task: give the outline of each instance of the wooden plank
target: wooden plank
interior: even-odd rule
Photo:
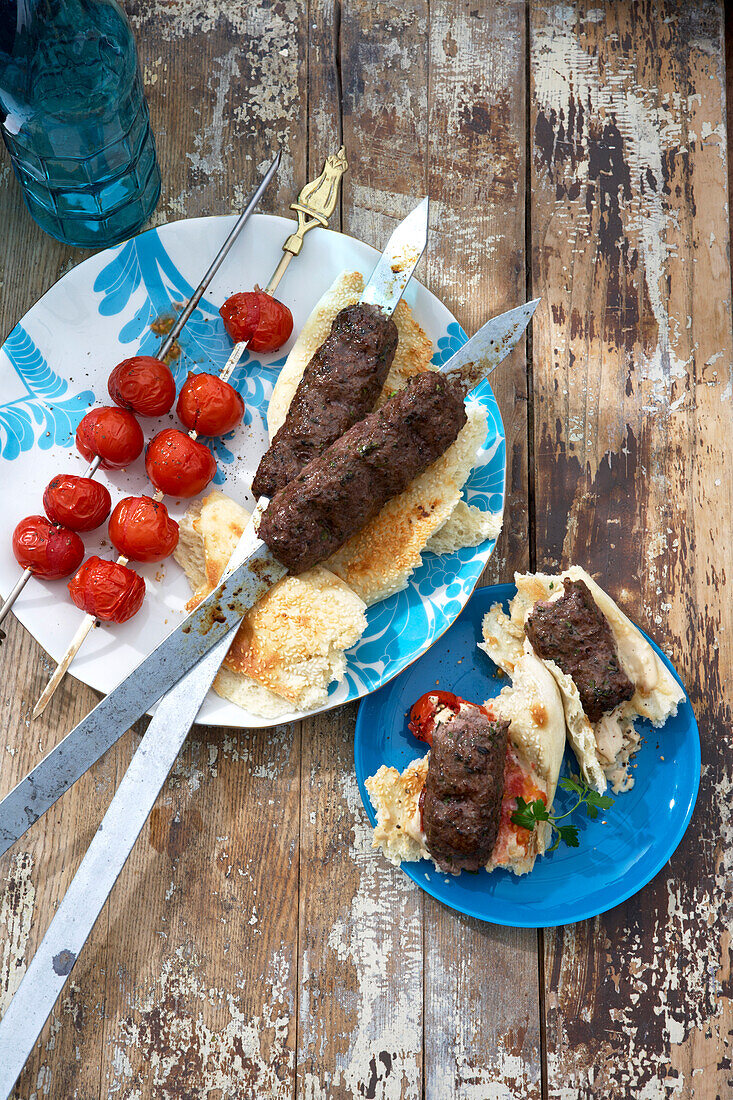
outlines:
[[[295,1068],[297,891],[299,732],[297,726],[267,731],[195,730],[157,804],[112,899],[105,1035],[101,1072],[102,1096],[136,1088],[141,1100],[162,1095],[246,1098],[257,1094],[283,1100],[293,1094]],[[306,12],[280,0],[270,5],[186,14],[173,5],[139,5],[135,22],[148,69],[160,77],[149,85],[153,118],[159,117],[161,163],[167,168],[165,197],[158,214],[191,215],[238,209],[279,142],[285,151],[277,188],[269,190],[263,207],[283,214],[305,180],[305,114]]]
[[[113,791],[117,772],[117,749],[106,754],[93,773],[84,776],[13,849],[0,859],[0,1016],[4,1012],[91,839]],[[84,1095],[97,1095],[102,1041],[100,1022],[104,1007],[107,921],[103,917],[96,928],[66,990],[36,1046],[14,1094],[23,1100],[37,1095],[72,1095],[75,1087]],[[76,684],[63,687],[51,710],[31,725],[30,712],[47,675],[48,658],[15,620],[11,621],[0,654],[3,664],[1,703],[6,725],[0,746],[3,762],[0,778],[0,797],[4,796],[54,743],[98,701],[93,692]]]
[[[247,1097],[291,1097],[294,1085],[296,965],[299,731],[296,725],[266,733],[201,729],[189,741],[74,973],[70,992],[57,1009],[18,1087],[17,1096],[166,1096]],[[179,5],[131,5],[164,179],[164,192],[154,221],[237,210],[281,138],[286,146],[278,190],[267,192],[265,206],[282,214],[305,179],[305,10],[278,0],[245,12],[231,5],[211,15]],[[0,951],[0,995],[7,999],[74,872],[137,742],[129,736],[95,768],[0,866],[0,934],[8,934]],[[18,677],[2,679],[9,753],[1,778],[3,794],[37,759],[44,749],[93,706],[93,694],[69,679],[45,716],[28,731],[28,712],[45,679],[37,647],[15,623],[0,656]],[[62,271],[84,254],[56,246],[25,220],[11,187],[0,192],[11,213],[1,247],[8,248],[8,270],[17,272],[18,255],[58,257],[26,268],[15,281],[2,318],[3,332]]]
[[[448,1],[430,5],[429,185],[435,228],[428,250],[428,286],[449,305],[469,334],[490,316],[525,300],[525,170],[526,166],[525,3],[492,4]],[[536,931],[496,928],[452,913],[430,898],[425,898],[425,1096],[439,1098],[505,1097],[528,1100],[540,1097],[540,1028]],[[527,476],[527,375],[524,348],[519,348],[495,373],[491,380],[502,412],[507,439],[507,498],[504,530],[483,581],[506,580],[529,563]]]
[[[301,807],[298,1095],[307,1100],[416,1100],[421,1094],[422,1054],[422,896],[406,877],[371,851],[371,833],[354,776],[353,737],[355,705],[303,722]],[[395,224],[425,194],[427,9],[426,3],[350,3],[311,3],[311,21],[318,29],[310,55],[311,161],[338,141],[338,121],[321,91],[338,89],[341,73],[343,105],[342,129],[351,168],[345,180],[343,230],[381,248]]]
[[[140,1097],[225,1096],[242,1100],[258,1094],[280,1100],[292,1097],[294,1071],[299,755],[297,728],[286,726],[269,731],[197,730],[187,744],[111,898],[104,1040],[101,1065],[102,1096],[126,1095],[135,1089]]]
[[[719,4],[549,4],[531,3],[532,236],[534,288],[545,295],[534,331],[538,567],[552,569],[576,560],[597,574],[625,609],[666,648],[686,682],[701,728],[704,764],[700,797],[691,828],[673,859],[641,894],[597,920],[546,934],[548,1097],[566,1099],[604,1096],[713,1098],[732,1095],[729,1046],[732,1025],[727,884],[730,880],[731,823],[730,684],[732,666],[730,575],[731,457],[731,298],[728,242],[722,11]]]

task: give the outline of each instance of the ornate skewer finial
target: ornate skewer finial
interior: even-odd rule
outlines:
[[[305,235],[310,230],[318,226],[328,229],[329,221],[337,205],[341,180],[348,167],[345,148],[342,144],[337,154],[329,156],[326,160],[321,174],[314,180],[306,184],[291,207],[297,213],[298,225],[296,231],[287,238],[282,247],[284,254],[266,289],[268,293],[272,293],[282,277],[291,259],[300,253]]]

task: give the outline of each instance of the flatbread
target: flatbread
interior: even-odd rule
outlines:
[[[427,551],[437,554],[450,554],[463,548],[476,546],[487,540],[498,538],[502,527],[502,513],[483,511],[477,507],[469,504],[464,500],[459,500],[444,525],[431,536],[425,547]]]
[[[537,787],[546,794],[548,807],[552,807],[565,747],[565,723],[562,699],[552,676],[534,654],[525,654],[516,661],[512,683],[503,688],[498,697],[488,701],[496,715],[510,720],[509,738],[519,760]],[[427,775],[430,753],[412,763],[402,772],[383,764],[365,783],[377,815],[372,846],[379,848],[392,863],[399,865],[403,860],[432,859],[421,824],[419,800]],[[500,866],[520,876],[531,871],[537,857],[546,851],[551,835],[549,823],[537,823],[530,836],[527,849],[516,843],[511,844],[498,862],[494,852],[486,867],[489,872]]]
[[[514,574],[518,592],[510,604],[510,616],[505,615],[500,605],[493,606],[483,620],[484,643],[480,646],[509,675],[523,652],[532,651],[524,632],[524,625],[536,601],[549,599],[563,590],[563,579],[585,581],[597,605],[608,621],[615,639],[621,664],[636,689],[633,697],[595,723],[590,722],[583,710],[578,690],[571,678],[552,661],[543,662],[555,679],[563,698],[569,740],[586,783],[602,793],[610,782],[615,793],[630,789],[634,782],[629,769],[629,760],[640,743],[634,720],[645,717],[658,728],[675,713],[684,695],[682,689],[641,633],[606,592],[580,566],[573,566],[559,575],[533,574]]]
[[[329,683],[343,679],[346,663],[345,650],[357,642],[366,627],[364,602],[336,576],[320,566],[297,577],[288,576],[279,581],[245,617],[213,686],[217,693],[256,714],[275,718],[294,709],[312,709],[326,703]],[[179,544],[174,554],[196,592],[188,606],[193,608],[215,588],[249,518],[242,506],[216,490],[189,508],[181,523]]]

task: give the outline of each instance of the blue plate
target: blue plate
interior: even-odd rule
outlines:
[[[564,846],[537,861],[530,875],[518,877],[504,870],[449,876],[438,871],[427,861],[403,863],[402,870],[424,890],[458,912],[497,924],[519,927],[549,927],[580,921],[604,912],[635,894],[655,876],[677,847],[690,821],[699,785],[701,759],[698,728],[687,694],[675,715],[660,730],[641,722],[642,746],[634,761],[634,788],[616,798],[612,807],[591,822],[582,809],[572,818],[580,830],[580,846],[574,849]],[[424,693],[435,688],[449,690],[469,700],[481,701],[496,695],[507,682],[490,659],[477,648],[483,616],[496,601],[507,605],[516,592],[515,585],[506,584],[477,589],[460,617],[424,655],[390,683],[362,701],[358,714],[355,736],[355,767],[362,799],[372,825],[377,820],[364,783],[383,763],[402,770],[410,761],[425,754],[425,746],[407,731],[409,707]],[[574,804],[569,793],[558,789],[554,807],[561,813]],[[567,750],[561,774],[578,773],[575,757]],[[664,653],[644,635],[679,682],[679,678]],[[374,858],[385,858],[375,850]]]
[[[114,364],[133,354],[155,354],[159,339],[150,325],[190,295],[208,261],[236,221],[234,215],[181,220],[146,231],[120,246],[93,255],[65,274],[21,320],[0,348],[0,482],[3,510],[12,527],[28,511],[30,499],[38,509],[46,483],[60,471],[81,472],[84,467],[72,444],[76,427],[95,400],[107,403],[107,377]],[[384,685],[420,655],[451,625],[469,598],[496,544],[492,538],[444,556],[427,553],[403,590],[367,609],[365,632],[348,652],[344,677],[331,684],[327,701],[317,708],[264,718],[210,692],[196,722],[246,728],[272,726],[344,704]],[[229,262],[223,265],[180,336],[181,355],[173,364],[179,387],[190,371],[220,371],[232,351],[217,307],[234,291],[265,281],[282,255],[282,242],[293,231],[292,221],[258,213],[239,239]],[[177,565],[151,563],[138,569],[149,582],[143,609],[127,623],[92,632],[73,665],[74,674],[97,691],[108,693],[169,633],[190,597],[190,586]],[[207,442],[215,449],[218,467],[215,483],[251,511],[255,503],[247,491],[267,444],[266,417],[274,385],[294,338],[276,354],[254,357],[246,353],[230,379],[245,401],[244,428]],[[300,260],[288,269],[287,298],[298,333],[322,294],[344,270],[370,274],[380,253],[345,234],[324,230],[309,235]],[[467,502],[485,512],[503,513],[507,448],[499,409],[487,378],[471,395],[486,413],[487,433],[462,493]],[[61,584],[33,579],[15,604],[15,615],[55,660],[65,651],[82,618]],[[404,294],[414,316],[434,344],[433,365],[443,366],[466,341],[466,334],[443,304],[414,279]],[[139,494],[147,483],[142,458],[123,471],[101,471],[98,476],[115,495]],[[20,575],[9,539],[0,539],[0,592],[8,594]],[[104,526],[84,537],[87,554],[109,554]],[[168,500],[171,515],[179,522],[189,502]],[[148,438],[171,421],[165,417],[144,425]]]

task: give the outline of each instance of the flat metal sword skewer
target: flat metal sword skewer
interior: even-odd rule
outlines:
[[[31,962],[0,1023],[0,1098],[8,1097],[124,865],[183,744],[239,626],[238,618],[200,661],[163,697],[96,833]],[[264,550],[250,523],[230,560],[229,570],[254,553]]]
[[[238,626],[239,618],[232,625],[231,619],[203,658],[166,693],[54,918],[0,1024],[0,1096],[9,1095],[146,820],[224,658]],[[537,305],[537,300],[488,322],[446,365],[446,374],[457,376],[466,392],[482,381],[517,343]],[[227,568],[234,571],[240,586],[232,599],[242,601],[240,573],[252,584],[272,583],[275,578],[246,566],[259,554],[261,566],[285,574],[255,534],[252,522],[244,533]],[[219,609],[232,606],[223,592],[214,594]],[[264,497],[257,503],[260,511],[269,503]],[[244,603],[254,599],[255,591],[248,591]],[[0,806],[1,821],[8,798]],[[117,688],[100,707],[121,690]],[[22,790],[20,802],[30,793]]]

